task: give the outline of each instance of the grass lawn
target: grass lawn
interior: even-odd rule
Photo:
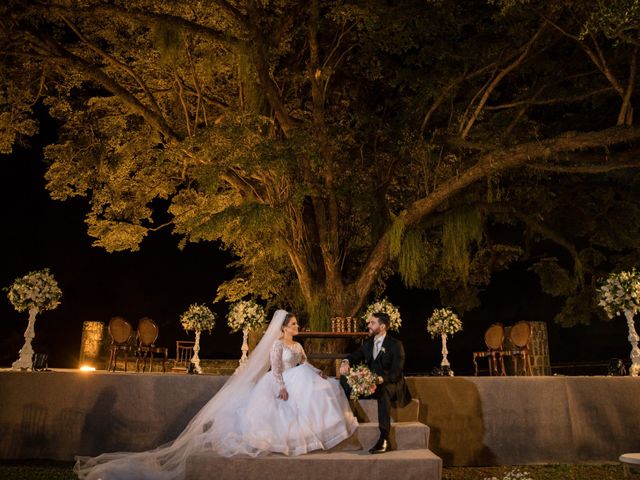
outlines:
[[[507,473],[517,468],[521,472],[530,473],[524,478],[530,478],[534,480],[624,480],[622,464],[604,465],[563,465],[542,465],[515,467],[444,467],[442,480],[481,480],[495,478],[502,480]],[[640,478],[634,474],[633,478]]]
[[[623,474],[622,465],[542,465],[518,467],[518,471],[530,473],[529,478],[536,480],[623,480]],[[0,461],[0,479],[5,480],[71,480],[76,478],[73,472],[73,464],[68,462],[34,461]],[[482,480],[493,477],[502,480],[507,473],[515,467],[444,467],[442,480]],[[640,479],[640,474],[632,477]],[[397,480],[402,480],[400,475]]]

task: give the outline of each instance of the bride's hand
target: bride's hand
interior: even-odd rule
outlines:
[[[326,379],[327,379],[327,375],[322,371],[318,371],[318,374],[321,378]]]
[[[286,389],[287,388],[282,388],[279,393],[278,398],[283,400],[286,401],[288,400],[288,393]]]

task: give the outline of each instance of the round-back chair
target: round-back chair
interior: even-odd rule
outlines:
[[[134,350],[134,347],[129,343],[132,336],[133,330],[132,326],[127,320],[120,316],[115,316],[110,319],[108,330],[112,340],[110,348],[110,357],[107,371],[116,371],[118,352],[124,352],[124,371],[127,372],[128,362],[128,354]]]
[[[157,339],[159,334],[159,328],[155,322],[149,317],[144,317],[139,320],[137,332],[138,342],[136,367],[136,371],[140,371],[140,360],[142,360],[142,371],[145,371],[148,359],[149,361],[149,371],[153,371],[153,359],[154,354],[161,355],[162,361],[162,371],[166,373],[166,364],[168,357],[168,347],[159,347],[155,345]]]

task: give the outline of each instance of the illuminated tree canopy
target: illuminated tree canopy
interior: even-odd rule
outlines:
[[[529,261],[547,292],[567,298],[558,320],[569,324],[589,320],[595,278],[612,269],[637,263],[640,244],[639,129],[635,121],[640,11],[636,1],[588,2],[497,1],[264,1],[61,0],[28,2],[8,0],[1,7],[0,151],[6,153],[38,132],[37,110],[43,108],[58,123],[57,139],[46,147],[48,189],[53,199],[86,196],[91,207],[85,221],[96,245],[111,251],[137,249],[149,232],[168,227],[185,242],[220,241],[237,256],[237,278],[220,286],[219,295],[232,301],[250,295],[287,302],[306,311],[318,328],[330,315],[354,315],[395,271],[408,286],[440,289],[442,300],[463,312],[477,304],[476,292],[489,282],[491,273],[517,261]]]

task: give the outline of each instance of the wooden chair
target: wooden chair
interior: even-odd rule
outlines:
[[[188,341],[180,340],[176,342],[176,356],[175,365],[171,371],[175,373],[187,373],[190,362],[193,355],[193,348],[196,342],[192,341]]]
[[[136,367],[136,371],[140,371],[140,360],[142,360],[142,372],[146,370],[147,359],[149,359],[149,371],[153,371],[153,355],[157,354],[161,355],[162,361],[162,371],[166,373],[166,363],[168,359],[168,347],[156,347],[155,343],[159,334],[159,329],[157,325],[151,318],[143,317],[138,323],[137,337],[138,341]]]
[[[509,334],[509,339],[516,349],[501,352],[501,356],[509,356],[512,358],[513,372],[514,375],[519,375],[518,366],[518,358],[522,358],[522,374],[532,376],[532,370],[529,350],[528,349],[528,345],[532,332],[530,324],[525,321],[520,321],[511,327]]]
[[[130,343],[133,331],[132,325],[122,317],[116,316],[111,318],[108,328],[112,341],[110,348],[110,357],[107,371],[116,371],[117,357],[119,352],[124,352],[124,356],[125,364],[124,371],[127,371],[129,352],[134,352],[134,348]]]
[[[505,376],[506,373],[501,353],[504,340],[504,326],[500,323],[494,323],[485,331],[484,340],[487,350],[473,352],[474,374],[478,376],[478,367],[477,358],[488,358],[489,370],[489,374],[499,376],[497,375]],[[500,362],[501,369],[498,372],[498,362]]]

